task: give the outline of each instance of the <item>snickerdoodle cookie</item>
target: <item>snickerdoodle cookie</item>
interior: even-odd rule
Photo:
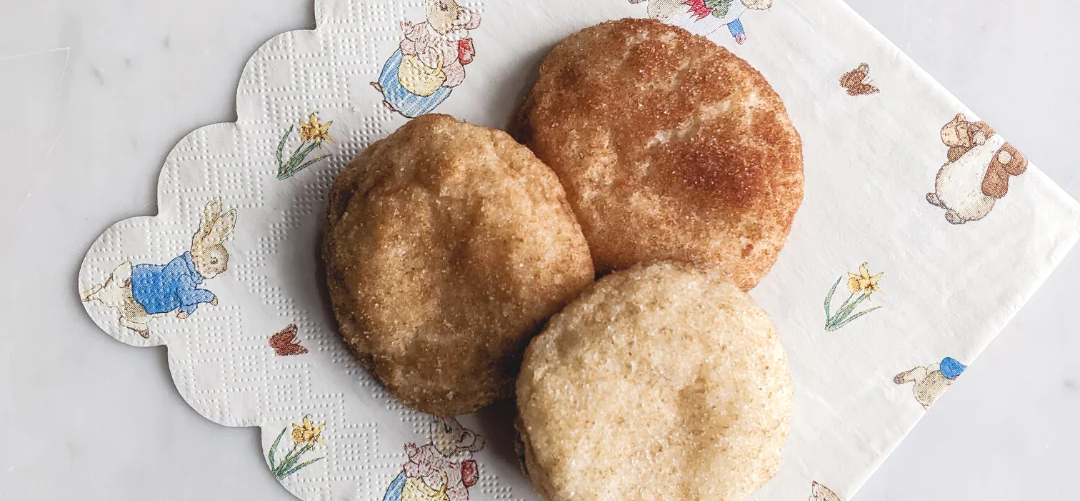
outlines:
[[[594,272],[586,242],[555,173],[504,132],[466,124],[444,115],[428,115],[415,119],[362,153],[337,177],[331,189],[323,247],[329,291],[341,333],[358,358],[407,406],[446,417],[473,412],[497,399],[511,396],[523,351],[544,320],[557,311],[594,280]]]
[[[662,263],[609,274],[558,313],[528,347],[517,386],[519,429],[524,444],[526,469],[537,490],[546,501],[654,500],[674,498],[691,501],[743,501],[777,473],[793,410],[793,391],[785,354],[769,316],[721,271],[696,269],[686,264]]]
[[[524,104],[515,134],[559,175],[588,240],[597,271],[627,268],[637,263],[670,260],[714,265],[725,269],[744,291],[753,288],[772,266],[786,240],[803,197],[803,165],[801,141],[778,95],[759,72],[745,61],[707,39],[655,20],[625,19],[589,27],[560,42],[543,60],[539,79]]]

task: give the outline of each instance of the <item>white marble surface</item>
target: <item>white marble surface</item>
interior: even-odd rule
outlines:
[[[200,125],[233,120],[234,89],[245,60],[263,41],[280,32],[313,26],[312,0],[188,0],[180,2],[117,0],[2,0],[0,24],[0,233],[7,237],[0,249],[0,314],[0,500],[161,500],[292,499],[265,470],[254,429],[229,429],[207,422],[184,404],[170,381],[163,350],[132,349],[111,339],[94,326],[78,303],[75,280],[80,258],[100,231],[118,219],[154,213],[156,178],[166,154],[177,140]],[[957,385],[942,399],[854,500],[949,500],[1080,499],[1075,475],[1080,469],[1080,342],[1072,322],[1080,275],[1080,254],[1074,252]],[[1077,91],[1080,3],[1061,0],[909,0],[902,2],[849,0],[855,8],[1032,159],[1073,196],[1080,198],[1080,180],[1074,176],[1080,95]]]

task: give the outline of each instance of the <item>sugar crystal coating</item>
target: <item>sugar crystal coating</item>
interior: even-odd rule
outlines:
[[[670,260],[715,265],[724,268],[745,291],[753,288],[772,266],[786,240],[803,197],[802,143],[786,112],[783,103],[764,77],[745,61],[707,39],[654,20],[626,19],[599,24],[568,37],[553,49],[542,63],[539,79],[523,107],[516,134],[559,175],[585,234],[598,272],[621,269],[640,263]]]
[[[762,487],[778,470],[793,411],[793,391],[785,355],[769,316],[722,272],[664,263],[615,273],[603,278],[554,317],[529,346],[517,385],[519,425],[528,473],[538,492],[548,501],[653,500],[675,498],[686,500],[742,501]]]
[[[523,351],[544,320],[558,310],[594,279],[588,248],[555,174],[529,151],[503,132],[467,124],[444,115],[427,115],[409,122],[395,133],[365,150],[337,177],[331,189],[323,247],[328,288],[341,333],[357,357],[407,406],[446,417],[471,412],[511,394]]]

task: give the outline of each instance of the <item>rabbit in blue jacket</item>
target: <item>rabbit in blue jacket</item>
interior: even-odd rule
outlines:
[[[910,370],[897,374],[894,378],[894,383],[900,385],[912,382],[914,383],[913,393],[917,401],[927,409],[958,379],[968,367],[952,357],[945,357],[940,363],[922,367],[916,367]]]
[[[199,228],[193,237],[191,249],[164,265],[142,264],[133,266],[129,261],[118,266],[103,284],[95,285],[82,293],[82,301],[87,302],[96,301],[118,310],[120,324],[145,338],[149,338],[149,320],[175,311],[181,320],[193,314],[200,304],[218,305],[218,299],[213,293],[199,286],[206,280],[216,277],[227,269],[229,255],[223,244],[234,229],[236,221],[236,209],[222,215],[221,199],[214,198],[205,206]]]

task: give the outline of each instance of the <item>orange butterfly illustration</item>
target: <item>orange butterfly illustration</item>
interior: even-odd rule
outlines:
[[[866,63],[861,63],[857,68],[844,74],[840,79],[840,85],[847,90],[847,93],[852,96],[877,94],[881,90],[873,85],[869,78],[869,65]]]
[[[296,339],[297,329],[296,324],[289,324],[286,328],[275,334],[269,339],[270,346],[274,349],[277,356],[293,356],[308,353],[308,349],[300,344],[300,340]]]

